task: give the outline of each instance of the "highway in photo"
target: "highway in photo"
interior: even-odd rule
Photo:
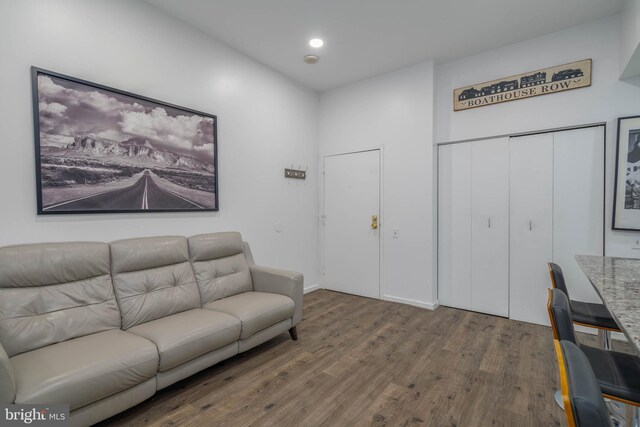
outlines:
[[[108,191],[60,203],[44,208],[44,211],[70,211],[111,210],[151,210],[174,209],[203,209],[201,206],[182,197],[161,188],[157,185],[147,169],[135,183],[128,187]]]

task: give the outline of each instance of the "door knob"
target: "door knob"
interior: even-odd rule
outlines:
[[[372,215],[371,220],[371,229],[376,230],[374,229],[378,229],[378,216],[376,215]]]

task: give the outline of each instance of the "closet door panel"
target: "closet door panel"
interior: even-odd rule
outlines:
[[[572,299],[584,301],[601,302],[593,288],[575,260],[576,254],[603,255],[604,221],[604,127],[593,127],[582,129],[558,132],[554,134],[554,224],[553,260],[562,267],[570,294]]]
[[[471,310],[507,317],[509,312],[509,138],[501,138],[472,143],[472,168],[471,177],[472,195],[471,274],[472,278],[471,293]]]
[[[438,251],[438,290],[440,303],[447,306],[465,309],[471,308],[471,189],[471,143],[439,146],[439,180]]]
[[[549,321],[546,308],[547,290],[550,286],[547,262],[553,259],[553,133],[510,138],[510,145],[510,317],[517,320],[548,325]]]

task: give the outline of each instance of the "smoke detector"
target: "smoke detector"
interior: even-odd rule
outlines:
[[[319,57],[315,55],[306,55],[304,58],[304,62],[308,64],[315,64],[319,61]]]

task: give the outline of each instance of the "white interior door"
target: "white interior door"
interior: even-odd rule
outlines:
[[[439,146],[438,235],[438,298],[441,304],[446,306],[464,309],[471,309],[471,151],[472,142]]]
[[[604,221],[604,126],[558,132],[554,134],[554,180],[553,259],[563,270],[571,298],[582,301],[600,302],[599,298],[575,260],[576,254],[603,255]]]
[[[549,321],[546,308],[547,290],[550,286],[547,262],[553,260],[553,133],[542,134],[511,138],[510,145],[510,318],[533,323],[549,325]]]
[[[323,286],[327,289],[374,298],[380,298],[380,229],[373,226],[380,214],[380,150],[362,152],[324,157],[324,269]]]
[[[471,209],[472,213],[471,224],[471,310],[507,317],[509,313],[509,138],[499,138],[471,143]]]

